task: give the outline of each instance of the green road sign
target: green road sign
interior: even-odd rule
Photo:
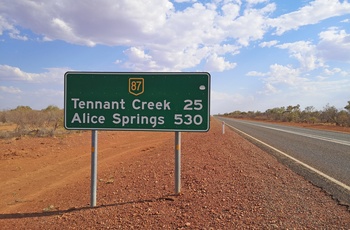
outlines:
[[[66,129],[111,130],[185,131],[209,131],[210,121],[210,74],[202,72],[155,73],[117,72],[67,72],[65,75],[65,101],[64,116]]]

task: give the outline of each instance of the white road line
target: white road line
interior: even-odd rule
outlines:
[[[310,170],[325,178],[334,183],[349,191],[350,191],[350,186],[347,185],[331,177],[307,164],[306,164],[291,156],[286,153],[283,152],[264,142],[236,128],[226,123],[226,125],[254,140],[266,146],[292,160]]]
[[[331,138],[324,137],[315,135],[308,134],[292,131],[276,128],[271,127],[263,125],[250,123],[248,122],[243,122],[239,121],[242,123],[248,124],[261,127],[266,128],[283,132],[294,134],[307,137],[316,139],[326,141],[331,142],[348,146],[350,146],[350,142],[348,141],[339,140]]]

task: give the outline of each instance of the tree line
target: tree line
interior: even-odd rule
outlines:
[[[50,105],[46,108],[41,110],[34,110],[28,106],[19,106],[14,109],[0,111],[0,124],[15,124],[15,130],[0,130],[0,138],[7,138],[27,135],[34,136],[53,136],[59,132],[68,132],[63,129],[63,110],[56,106]],[[321,110],[317,110],[312,106],[308,106],[302,111],[299,104],[268,109],[264,112],[258,111],[252,111],[244,112],[237,110],[233,112],[222,114],[225,116],[236,118],[261,120],[274,121],[291,122],[315,124],[316,123],[323,123],[334,124],[338,126],[350,127],[350,102],[349,100],[343,109],[338,109],[334,106],[328,104]]]
[[[19,106],[14,109],[8,110],[0,111],[0,124],[15,124],[15,130],[6,130],[0,132],[0,138],[6,138],[22,136],[26,135],[35,136],[54,136],[56,133],[59,127],[63,127],[63,110],[55,106],[51,105],[46,108],[42,110],[34,110],[28,106]]]
[[[257,111],[253,111],[243,112],[238,110],[230,113],[225,113],[224,116],[236,118],[241,118],[261,120],[276,121],[286,122],[307,123],[313,124],[318,123],[325,123],[334,124],[338,126],[350,127],[350,100],[348,103],[343,109],[338,109],[334,106],[328,104],[321,110],[317,110],[312,106],[308,106],[303,110],[300,109],[300,105],[298,104],[294,106],[290,105],[286,107],[277,107],[270,109],[268,109],[264,112]]]

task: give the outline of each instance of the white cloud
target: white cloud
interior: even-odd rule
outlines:
[[[268,0],[245,0],[248,2],[246,3],[253,4],[257,4],[261,3],[268,2]]]
[[[258,45],[263,48],[265,47],[269,47],[267,48],[274,46],[279,43],[277,40],[271,40],[273,41],[263,42]]]
[[[21,93],[21,90],[19,88],[11,86],[9,87],[4,86],[0,86],[0,91],[2,91],[6,93],[15,94]]]
[[[262,77],[267,75],[267,73],[264,73],[255,71],[251,71],[247,73],[246,76],[252,76],[255,77],[253,76]]]
[[[240,12],[241,4],[239,3],[229,3],[222,6],[221,9],[223,13],[223,18],[221,18],[225,20],[220,21],[223,23],[226,19],[228,22],[235,19],[239,16]]]
[[[350,34],[346,33],[346,31],[344,30],[339,30],[338,28],[332,27],[334,28],[329,28],[328,30],[324,31],[319,34],[320,41],[317,47],[320,53],[324,59],[331,60],[338,60],[348,62],[350,63]]]
[[[9,30],[13,28],[12,25],[9,25],[11,24],[6,21],[4,17],[0,15],[0,35],[2,35],[4,31],[5,31]]]
[[[24,41],[29,39],[25,36],[21,36],[19,30],[17,29],[2,16],[0,14],[0,35],[2,35],[5,31],[8,32],[10,37],[14,39],[22,40]]]
[[[246,109],[248,109],[249,105],[253,104],[254,101],[254,97],[252,96],[247,97],[238,93],[228,93],[220,92],[213,90],[211,92],[211,114],[216,113],[214,114],[230,112],[237,110],[237,107],[247,106]]]
[[[29,73],[21,70],[20,68],[7,65],[0,65],[0,80],[7,81],[20,81],[38,83],[50,82],[54,82],[63,84],[63,79],[64,73],[69,69],[61,68],[48,68],[46,72],[42,73]]]
[[[168,0],[133,1],[125,0],[102,0],[98,2],[88,0],[84,2],[64,0],[58,1],[48,0],[44,2],[13,0],[3,0],[7,8],[0,8],[0,12],[4,17],[1,24],[6,25],[6,31],[16,31],[15,27],[19,26],[28,29],[41,36],[44,41],[63,40],[70,43],[88,46],[94,46],[98,44],[117,46],[137,47],[150,57],[146,59],[138,59],[139,63],[135,63],[131,59],[117,64],[136,70],[178,70],[194,68],[201,63],[213,61],[213,55],[222,56],[237,54],[240,47],[249,45],[251,41],[262,39],[268,28],[266,21],[270,13],[274,11],[276,6],[263,0],[250,0],[250,5],[261,3],[260,9],[254,9],[250,6],[245,9],[241,9],[242,5],[240,1],[215,1],[211,3],[201,3],[194,1],[179,0],[176,2],[187,2],[185,9],[175,10],[174,5]],[[232,63],[225,63],[225,67],[220,66],[219,70],[232,68]],[[125,53],[129,58],[135,58],[127,47]],[[12,24],[5,20],[12,18]]]
[[[324,71],[325,74],[328,75],[333,75],[338,73],[342,71],[341,70],[340,68],[336,68],[330,69],[326,68]]]
[[[237,64],[235,63],[231,63],[227,61],[222,57],[220,57],[215,54],[208,58],[206,63],[205,68],[208,71],[213,71],[220,72],[231,69],[235,68]]]
[[[131,48],[125,51],[124,53],[128,56],[130,61],[136,61],[134,62],[143,61],[147,61],[151,59],[152,57],[146,54],[145,54],[144,50],[141,49],[136,47],[131,47]]]
[[[300,76],[301,74],[300,70],[296,68],[294,68],[290,66],[285,66],[277,64],[274,64],[270,66],[270,71],[266,73],[257,72],[255,71],[251,71],[246,74],[248,76],[253,76],[260,77],[264,83],[265,87],[266,88],[258,93],[268,95],[275,94],[281,92],[280,88],[281,89],[283,85],[285,86],[292,87],[299,86],[309,81],[308,79]]]
[[[234,68],[233,63],[228,63],[219,58],[227,54],[232,55],[239,53],[239,46],[248,46],[250,42],[262,39],[271,26],[276,28],[277,34],[282,34],[286,31],[297,28],[304,25],[316,23],[321,20],[350,12],[350,3],[331,0],[315,0],[308,5],[294,12],[286,14],[274,19],[269,19],[270,14],[276,10],[276,5],[266,0],[248,0],[248,8],[242,9],[241,1],[220,1],[204,4],[194,1],[178,0],[177,2],[188,2],[187,8],[180,10],[175,10],[174,6],[169,0],[154,0],[137,2],[126,0],[115,1],[111,0],[87,1],[83,4],[79,1],[62,0],[59,2],[51,0],[42,2],[15,0],[4,0],[7,7],[0,8],[0,34],[7,31],[18,39],[28,39],[19,33],[15,26],[27,28],[42,36],[44,41],[62,40],[71,43],[89,46],[100,44],[115,46],[120,45],[131,47],[126,49],[125,54],[131,59],[117,63],[133,70],[181,70],[195,67],[203,61],[209,64],[216,62],[217,70],[221,71]],[[293,50],[289,47],[292,56],[301,62],[304,68],[316,68],[322,63],[312,54]],[[278,42],[274,40],[260,43],[261,48],[275,46]],[[135,59],[137,54],[133,47],[142,51],[145,56]],[[327,45],[328,40],[324,39],[320,45]],[[256,4],[265,4],[257,8],[252,8]],[[326,34],[320,34],[323,39]]]
[[[282,15],[277,18],[269,20],[269,23],[271,26],[276,28],[276,34],[281,35],[287,31],[291,30],[295,30],[302,26],[313,24],[315,24],[325,19],[350,13],[350,3],[347,1],[343,1],[341,2],[337,0],[315,0],[308,5],[303,7],[296,11]]]
[[[36,33],[44,36],[48,39],[57,40],[64,40],[68,42],[76,44],[89,45],[99,44],[116,45],[125,44],[136,41],[136,38],[143,39],[147,38],[147,33],[155,33],[160,26],[165,22],[167,15],[173,9],[173,5],[168,0],[136,1],[121,0],[117,2],[113,0],[89,1],[79,1],[61,0],[58,2],[53,0],[41,1],[3,0],[2,4],[8,6],[0,8],[2,13],[15,21],[17,25],[30,29]]]
[[[298,93],[303,93],[304,96],[315,96],[319,95],[323,97],[321,98],[326,98],[330,96],[331,95],[336,95],[340,92],[346,92],[350,87],[350,80],[346,79],[339,79],[337,80],[324,78],[323,80],[319,81],[313,81],[307,82],[300,86],[303,91]],[[343,98],[344,101],[347,98]]]
[[[332,76],[338,74],[341,76],[345,77],[346,76],[350,76],[350,73],[347,72],[342,70],[343,69],[338,68],[334,68],[330,69],[329,68],[325,68],[324,71],[325,74],[329,76]]]
[[[0,78],[1,80],[20,81],[33,81],[38,75],[39,74],[34,74],[26,73],[22,71],[17,67],[14,67],[6,65],[0,65]]]
[[[198,1],[196,0],[174,0],[174,2],[180,3],[193,2],[191,3],[196,2]]]
[[[218,17],[217,22],[218,26],[228,34],[225,36],[236,39],[238,43],[244,46],[248,46],[250,41],[262,39],[268,28],[266,22],[268,15],[276,9],[276,4],[269,4],[260,9],[255,9],[251,8],[245,9],[243,14],[237,17],[238,9],[234,11],[235,13],[233,17],[228,14]]]
[[[159,71],[161,70],[157,64],[152,60],[152,56],[149,55],[145,53],[145,51],[140,48],[135,47],[131,47],[131,48],[125,51],[124,52],[128,58],[128,61],[123,63],[124,62],[120,62],[117,64],[121,64],[125,66],[124,67],[138,71],[143,71],[148,70]]]
[[[289,81],[283,82],[282,77],[280,80],[270,79],[271,81],[264,79],[262,80],[265,82],[263,90],[257,92],[258,96],[255,97],[259,100],[258,104],[254,104],[254,107],[262,106],[263,109],[296,104],[300,104],[303,108],[310,105],[314,106],[318,109],[320,109],[328,103],[330,103],[335,106],[344,106],[349,95],[350,79],[344,78],[332,78],[320,76],[314,80],[296,76],[290,85]],[[280,71],[284,69],[284,67],[279,67]]]
[[[302,69],[308,71],[313,70],[319,67],[324,66],[323,60],[322,59],[318,57],[316,46],[314,45],[310,42],[302,41],[297,41],[299,42],[289,43],[285,43],[280,45],[276,45],[277,48],[283,49],[287,49],[291,56],[291,57],[296,58],[299,62]]]
[[[264,87],[264,90],[257,93],[260,93],[258,94],[269,95],[276,94],[282,91],[279,90],[274,86],[270,83],[267,82]]]
[[[270,93],[275,94],[281,91],[278,90],[278,89],[271,84],[270,83],[266,83],[265,85],[265,89],[266,89],[265,93],[270,94]]]
[[[328,102],[333,102],[332,104],[337,105],[341,101],[345,101],[349,94],[350,80],[347,76],[350,76],[350,73],[338,68],[324,68],[324,72],[316,77],[305,78],[309,75],[310,71],[303,72],[298,69],[277,64],[275,64],[270,66],[270,71],[266,73],[261,73],[253,71],[250,72],[246,75],[260,77],[264,85],[264,89],[256,93],[267,96],[272,99],[271,96],[274,96],[273,100],[276,100],[271,104],[279,104],[284,105],[283,102],[305,104],[305,106],[312,104],[317,107],[323,106]],[[339,100],[334,101],[335,97]],[[332,96],[333,95],[340,95],[342,96]]]
[[[69,69],[57,68],[51,68],[42,73],[29,73],[22,70],[20,68],[6,65],[0,65],[0,82],[4,82],[6,85],[0,86],[0,97],[2,101],[1,106],[4,109],[10,109],[19,105],[28,105],[36,109],[40,109],[45,108],[49,105],[56,105],[62,107],[63,105],[63,79],[64,73]],[[12,84],[14,86],[8,86],[8,84]]]
[[[297,69],[293,68],[290,66],[286,66],[275,64],[270,66],[270,69],[269,76],[266,80],[268,83],[273,84],[280,84],[295,85],[308,80],[300,77],[300,71]]]
[[[16,0],[3,0],[2,5],[7,7],[0,7],[0,35],[7,31],[13,38],[26,40],[26,36],[21,35],[16,27],[26,28],[41,36],[44,41],[63,40],[70,43],[88,46],[94,46],[98,44],[117,46],[137,47],[150,57],[138,59],[141,63],[136,63],[131,60],[117,63],[125,67],[137,70],[179,70],[193,68],[203,62],[212,62],[214,53],[218,56],[235,55],[241,46],[248,46],[252,41],[261,40],[271,27],[276,28],[277,34],[281,35],[286,31],[298,28],[303,25],[318,23],[321,20],[343,14],[350,13],[350,4],[346,1],[341,2],[333,0],[316,0],[294,12],[288,13],[274,19],[270,19],[271,12],[275,12],[277,5],[266,0],[249,0],[245,9],[241,1],[214,1],[210,3],[202,3],[192,0],[177,0],[178,3],[186,2],[186,8],[180,10],[175,8],[170,0],[131,1],[127,0],[102,0],[98,2],[89,0],[83,2],[66,0],[57,1],[49,0],[43,2]],[[313,56],[309,56],[308,60],[294,56],[308,68],[316,68],[318,59],[312,60]],[[270,47],[276,45],[277,40],[259,43],[261,47]],[[135,57],[130,53],[130,48],[126,48],[125,54],[131,58]],[[255,4],[259,4],[259,8],[254,8]],[[229,45],[232,49],[226,49]]]
[[[58,37],[59,38],[73,43],[86,45],[92,47],[96,45],[96,43],[90,39],[82,38],[78,35],[75,32],[71,26],[60,18],[53,18],[51,22],[52,26],[51,26],[54,33],[52,33],[52,37],[51,39],[49,34],[48,37],[45,36],[44,40],[45,39],[48,41],[52,40]]]

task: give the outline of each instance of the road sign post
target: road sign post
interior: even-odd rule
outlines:
[[[222,121],[222,134],[225,134],[225,123],[226,122]]]
[[[181,132],[175,132],[175,194],[178,195],[180,194],[181,190]]]
[[[66,129],[75,130],[92,130],[91,173],[91,207],[96,206],[97,176],[97,130],[175,131],[175,194],[179,194],[181,187],[181,132],[205,132],[209,130],[210,124],[210,74],[203,72],[152,73],[98,72],[67,72],[64,77],[65,86],[64,97],[64,125]]]
[[[96,130],[92,130],[91,143],[91,190],[90,205],[91,207],[95,207],[96,206],[97,194],[97,164],[98,144],[98,134]]]

